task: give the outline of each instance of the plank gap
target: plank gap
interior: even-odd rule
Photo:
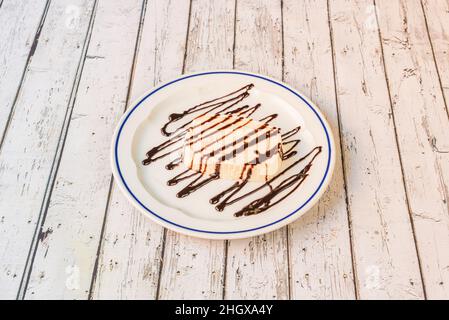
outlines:
[[[38,218],[30,249],[22,278],[21,285],[19,288],[18,299],[25,299],[26,293],[33,267],[34,259],[39,245],[38,236],[45,221],[49,206],[52,192],[56,178],[70,122],[71,114],[76,99],[76,95],[83,70],[87,52],[91,37],[93,27],[97,10],[98,0],[95,0],[89,22],[85,39],[84,38],[82,53],[81,53],[70,95],[69,101],[60,133],[60,137],[52,163],[48,180],[45,189],[44,196]]]

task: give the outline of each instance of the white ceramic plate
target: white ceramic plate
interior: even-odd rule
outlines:
[[[277,229],[297,219],[313,206],[323,193],[331,178],[336,156],[332,132],[324,117],[317,107],[301,94],[283,83],[267,77],[247,72],[231,71],[214,71],[186,75],[151,90],[130,106],[120,121],[112,140],[112,169],[117,182],[126,196],[139,210],[158,223],[168,228],[184,234],[211,239],[226,239],[250,237]],[[174,186],[168,186],[166,181],[185,169],[182,164],[173,170],[165,170],[165,165],[176,157],[172,155],[145,166],[141,164],[147,151],[167,139],[161,132],[161,127],[167,122],[169,114],[182,111],[200,103],[219,97],[236,90],[250,83],[254,84],[249,96],[240,105],[261,103],[263,105],[250,117],[258,119],[275,112],[279,116],[269,124],[279,127],[283,133],[301,124],[301,130],[293,137],[302,140],[296,147],[298,154],[283,162],[283,168],[307,153],[317,146],[322,146],[322,151],[315,159],[306,179],[295,191],[282,201],[265,211],[255,215],[234,217],[234,212],[271,191],[267,187],[219,212],[209,202],[210,198],[230,186],[235,181],[215,180],[185,198],[177,198],[176,194],[189,180]],[[249,182],[241,192],[257,187],[263,182]],[[303,168],[299,166],[286,176],[299,172]],[[200,114],[194,112],[188,120]],[[274,188],[281,179],[272,184]]]

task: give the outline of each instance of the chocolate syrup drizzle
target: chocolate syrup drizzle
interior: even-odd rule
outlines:
[[[254,87],[254,84],[249,84],[237,90],[226,95],[194,106],[186,110],[181,113],[173,113],[169,115],[169,120],[161,129],[162,134],[166,136],[170,136],[174,133],[179,130],[187,127],[193,120],[188,121],[180,126],[174,131],[169,132],[167,128],[171,123],[176,122],[191,114],[205,110],[205,112],[198,116],[199,117],[214,111],[218,114],[223,112],[231,108],[249,96],[249,90]],[[256,109],[259,107],[255,107]]]
[[[184,139],[188,130],[205,126],[200,132],[191,136],[184,142],[192,145],[202,139],[214,135],[231,126],[239,124],[230,132],[218,139],[222,139],[253,121],[249,117],[261,107],[260,103],[253,106],[245,105],[237,107],[237,105],[249,96],[249,91],[255,85],[249,84],[228,94],[194,106],[180,113],[171,113],[168,121],[161,129],[162,134],[170,138],[146,152],[146,158],[142,162],[144,166],[182,149],[182,146],[175,146]],[[282,160],[286,160],[297,154],[296,147],[299,143],[299,139],[286,140],[292,137],[301,130],[300,125],[281,135],[283,140],[282,145],[289,147],[284,151],[280,144],[263,153],[256,152],[256,157],[243,165],[239,180],[229,187],[211,198],[209,202],[215,205],[216,210],[221,212],[228,206],[240,201],[253,194],[266,188],[267,192],[261,197],[253,201],[233,214],[237,217],[257,214],[267,210],[283,200],[295,191],[305,180],[314,160],[322,150],[321,146],[315,147],[308,153],[274,176],[265,179],[265,183],[241,195],[237,195],[250,180],[254,166],[263,162],[279,152]],[[221,162],[231,159],[255,144],[280,134],[280,129],[273,127],[272,130],[259,132],[267,127],[271,121],[277,118],[279,114],[272,114],[258,120],[263,123],[253,130],[253,134],[244,136],[201,157],[199,172],[186,169],[166,182],[170,187],[186,180],[191,179],[189,183],[177,193],[177,197],[183,198],[220,177],[220,163],[215,164],[213,174],[205,175],[207,168],[207,159],[221,152]],[[168,126],[190,115],[201,112],[202,113],[179,125],[172,131],[168,131]],[[165,165],[167,170],[172,170],[182,163],[182,157],[180,156]],[[216,113],[194,126],[190,126],[194,119],[212,112]],[[283,176],[299,166],[306,161],[306,165],[299,171],[281,180]],[[217,118],[220,114],[226,116],[224,120],[211,125],[207,124]],[[202,147],[199,152],[203,151],[216,142],[212,142]],[[231,123],[225,123],[234,115],[238,116]],[[271,184],[275,181],[281,181],[275,187]],[[227,153],[223,152],[229,148],[233,150]],[[235,146],[242,142],[244,143],[236,148]],[[273,199],[279,195],[279,199]]]

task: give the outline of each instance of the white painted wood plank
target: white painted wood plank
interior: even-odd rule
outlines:
[[[403,166],[406,184],[416,235],[427,299],[449,299],[449,293],[449,134],[449,125],[448,116],[428,35],[420,0],[399,1],[377,1],[379,22],[384,52],[385,61]]]
[[[337,159],[331,184],[319,203],[300,219],[288,226],[289,236],[289,250],[291,299],[355,299],[355,292],[352,266],[351,247],[348,224],[348,215],[345,198],[345,189],[340,152],[337,109],[336,110],[333,67],[327,4],[327,0],[309,0],[301,2],[289,0],[283,2],[284,60],[284,78],[285,82],[297,88],[315,102],[324,113],[333,128],[337,152]]]
[[[285,299],[289,298],[287,239],[287,231],[285,227],[274,232],[253,238],[229,241],[228,249],[225,299]],[[282,80],[282,36],[281,1],[259,1],[238,1],[236,11],[237,15],[235,47],[235,68],[257,72]]]
[[[233,65],[234,24],[235,12],[235,0],[215,0],[211,1],[203,0],[193,0],[191,6],[191,15],[185,66],[186,73],[193,72],[205,71],[213,69],[232,69]]]
[[[347,185],[357,289],[359,299],[409,299],[424,298],[418,261],[404,187],[386,81],[382,63],[382,57],[375,11],[371,1],[329,1],[336,72],[337,98],[341,123],[344,166]]]
[[[39,241],[25,298],[30,299],[86,299],[89,293],[100,237],[111,179],[110,168],[110,142],[115,127],[125,107],[142,5],[142,0],[125,1],[109,0],[99,2],[96,13],[95,20],[83,70],[59,167]]]
[[[224,241],[215,241],[195,238],[181,235],[171,231],[167,231],[164,254],[163,267],[160,282],[160,299],[221,299],[223,294],[223,284],[226,247]],[[200,0],[193,0],[191,6],[191,13],[185,67],[185,73],[215,69],[232,69],[233,63],[234,19],[235,2],[231,0],[216,0],[212,1]]]
[[[164,229],[134,208],[122,194],[114,182],[112,189],[105,225],[104,237],[99,256],[98,268],[92,295],[93,299],[156,299],[157,295],[162,253]],[[181,75],[183,67],[189,10],[189,0],[172,2],[166,1],[149,1],[146,8],[143,28],[131,89],[130,101],[135,100],[154,85]]]
[[[39,0],[37,1],[7,1],[3,3],[0,12],[0,24],[1,28],[0,33],[0,138],[3,134],[17,93],[21,84],[22,77],[31,52],[37,35],[40,24],[45,14],[47,0]]]
[[[1,214],[0,233],[0,249],[2,265],[0,276],[0,297],[5,298],[16,297],[35,230],[39,220],[41,207],[49,178],[59,138],[70,99],[73,84],[76,79],[78,63],[80,59],[93,7],[93,0],[71,0],[69,1],[56,1],[51,3],[36,49],[26,72],[21,91],[16,103],[13,115],[0,151],[0,210]],[[77,10],[76,19],[72,19],[73,14],[66,11],[69,6]]]
[[[430,38],[433,48],[436,62],[438,69],[442,87],[445,96],[446,106],[449,100],[449,21],[449,2],[445,0],[423,0],[422,2],[425,13]]]

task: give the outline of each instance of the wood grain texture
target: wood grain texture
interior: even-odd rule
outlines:
[[[233,65],[234,24],[235,12],[235,0],[215,0],[211,1],[203,0],[193,0],[191,6],[191,14],[185,65],[185,69],[186,73],[203,71],[217,69],[232,69]]]
[[[289,295],[288,272],[287,231],[285,227],[281,229],[261,236],[238,240],[230,240],[228,246],[227,269],[224,299],[287,299]],[[235,68],[261,73],[282,80],[282,14],[280,1],[262,1],[237,1],[236,22],[235,57]]]
[[[386,69],[395,119],[404,172],[406,187],[409,197],[411,214],[413,218],[426,292],[429,299],[449,299],[449,203],[449,124],[446,106],[440,85],[431,45],[430,45],[421,4],[418,0],[408,1],[376,1]]]
[[[104,237],[99,255],[98,268],[92,294],[93,299],[157,299],[164,240],[164,229],[150,220],[143,214],[132,206],[120,191],[117,185],[113,183],[105,224]],[[185,51],[185,47],[190,1],[148,1],[145,14],[131,88],[130,102],[132,102],[153,86],[178,76],[182,73]]]
[[[223,294],[223,285],[226,248],[225,241],[219,241],[199,239],[178,234],[171,231],[167,231],[164,254],[164,260],[160,283],[160,299],[221,299]],[[217,69],[232,69],[233,63],[234,19],[235,4],[233,0],[218,0],[212,1],[196,0],[191,2],[191,9],[185,68],[185,73]]]
[[[399,156],[395,136],[394,122],[392,118],[387,86],[382,61],[382,56],[374,7],[370,1],[329,1],[336,75],[337,97],[341,123],[344,166],[347,185],[357,289],[359,298],[364,299],[415,299],[424,297],[419,267],[404,187]]]
[[[87,0],[54,1],[50,7],[31,61],[28,66],[18,98],[0,152],[0,195],[1,229],[0,250],[2,257],[1,286],[0,297],[5,298],[16,297],[34,234],[40,218],[41,207],[46,193],[46,187],[53,168],[53,163],[66,113],[68,109],[73,85],[77,78],[77,71],[93,7],[93,1]],[[74,22],[66,11],[69,5],[77,8],[77,18]],[[53,32],[57,28],[64,31]]]
[[[288,226],[290,267],[290,287],[292,299],[355,299],[354,281],[352,268],[351,245],[349,237],[348,216],[345,198],[345,189],[341,159],[333,69],[331,42],[328,20],[327,0],[309,0],[301,2],[290,0],[285,0],[283,5],[284,59],[284,78],[285,82],[297,88],[313,101],[323,112],[333,128],[337,152],[337,159],[331,184],[321,200],[307,214]]]
[[[30,2],[22,1],[7,1],[3,4],[0,13],[0,25],[1,25],[0,38],[0,137],[2,137],[22,81],[26,66],[33,54],[32,49],[37,42],[39,37],[39,29],[42,23],[45,19],[47,0],[39,0]]]
[[[169,0],[75,0],[0,1],[0,298],[117,299],[288,299],[423,299],[449,299],[449,292],[449,68],[449,2],[445,0]],[[152,222],[128,202],[112,179],[109,163],[111,135],[124,108],[153,86],[188,72],[233,68],[257,72],[288,82],[316,102],[333,127],[337,147],[340,151],[331,185],[318,204],[297,221],[277,231],[245,240],[214,241],[192,238],[169,231]]]
[[[54,298],[73,299],[85,299],[88,295],[100,237],[107,196],[109,192],[111,177],[109,163],[110,143],[114,129],[125,106],[128,86],[134,53],[136,36],[140,20],[142,1],[138,0],[124,2],[117,0],[99,1],[96,13],[95,20],[79,85],[59,168],[42,228],[25,298],[30,299],[50,299]],[[124,43],[116,39],[130,39]]]
[[[449,58],[448,60],[449,52],[449,2],[445,0],[423,0],[422,3],[426,19],[427,26],[436,64],[438,69],[438,74],[441,86],[445,97],[446,107],[448,107],[449,95]]]

